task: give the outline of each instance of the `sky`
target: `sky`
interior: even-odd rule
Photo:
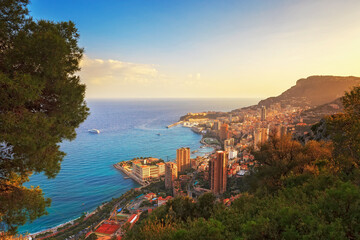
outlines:
[[[29,6],[30,14],[36,19],[46,19],[56,21],[74,21],[80,33],[79,45],[85,49],[85,54],[81,64],[80,78],[87,87],[86,98],[243,98],[276,96],[295,84],[298,79],[314,75],[360,76],[360,0],[253,0],[249,1],[237,0],[114,0],[32,0]]]

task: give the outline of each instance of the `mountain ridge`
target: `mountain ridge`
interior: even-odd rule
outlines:
[[[264,106],[268,107],[273,104],[280,103],[284,108],[287,104],[295,107],[306,107],[313,108],[325,104],[329,103],[333,101],[338,98],[342,97],[346,91],[350,90],[354,85],[360,85],[360,77],[348,76],[314,75],[306,78],[302,78],[296,81],[296,84],[285,91],[279,95],[274,97],[270,97],[260,101],[257,106]]]

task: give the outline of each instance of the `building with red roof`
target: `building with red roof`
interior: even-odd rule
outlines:
[[[105,222],[98,228],[97,228],[95,232],[98,237],[109,236],[113,235],[121,226],[121,225],[116,223],[110,222]]]
[[[156,194],[154,193],[149,193],[145,195],[144,198],[150,201],[152,199],[156,197]]]
[[[130,225],[130,229],[132,228],[135,223],[139,220],[139,216],[138,214],[135,214],[131,215],[127,221]]]
[[[158,206],[164,205],[168,200],[172,199],[172,197],[171,196],[167,196],[166,198],[159,197],[158,200]]]

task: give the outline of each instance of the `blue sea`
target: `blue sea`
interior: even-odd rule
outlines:
[[[86,100],[91,113],[87,119],[77,130],[77,138],[70,142],[65,140],[61,145],[61,150],[67,154],[62,163],[61,171],[55,179],[48,179],[41,174],[32,176],[30,182],[26,185],[41,186],[46,197],[52,198],[52,204],[47,210],[49,214],[21,227],[18,231],[33,233],[53,227],[79,217],[82,213],[91,211],[104,202],[120,195],[132,188],[140,186],[131,179],[126,179],[118,170],[114,169],[112,165],[117,162],[131,159],[135,157],[154,157],[171,160],[175,159],[177,147],[189,147],[193,150],[200,150],[196,154],[200,155],[213,150],[208,148],[200,148],[201,136],[192,132],[190,129],[179,126],[167,129],[166,126],[177,121],[183,115],[189,112],[196,112],[212,110],[217,111],[227,111],[257,103],[260,99],[144,99],[128,100]],[[99,129],[101,134],[91,134],[87,131],[94,128]]]

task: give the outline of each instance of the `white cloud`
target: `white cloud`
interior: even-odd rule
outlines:
[[[92,59],[85,56],[82,61],[80,65],[82,69],[80,74],[82,81],[86,83],[89,87],[92,85],[104,85],[113,84],[117,85],[138,84],[148,84],[156,78],[159,74],[157,70],[154,65],[150,64],[142,64],[126,62],[110,59],[106,60],[100,59]]]
[[[176,80],[159,70],[160,66],[153,64],[148,64],[134,63],[111,59],[94,59],[84,55],[84,57],[80,64],[81,70],[79,74],[82,82],[86,84],[86,98],[117,98],[150,97],[158,97],[165,93],[171,96],[174,94],[169,92],[176,87]]]

